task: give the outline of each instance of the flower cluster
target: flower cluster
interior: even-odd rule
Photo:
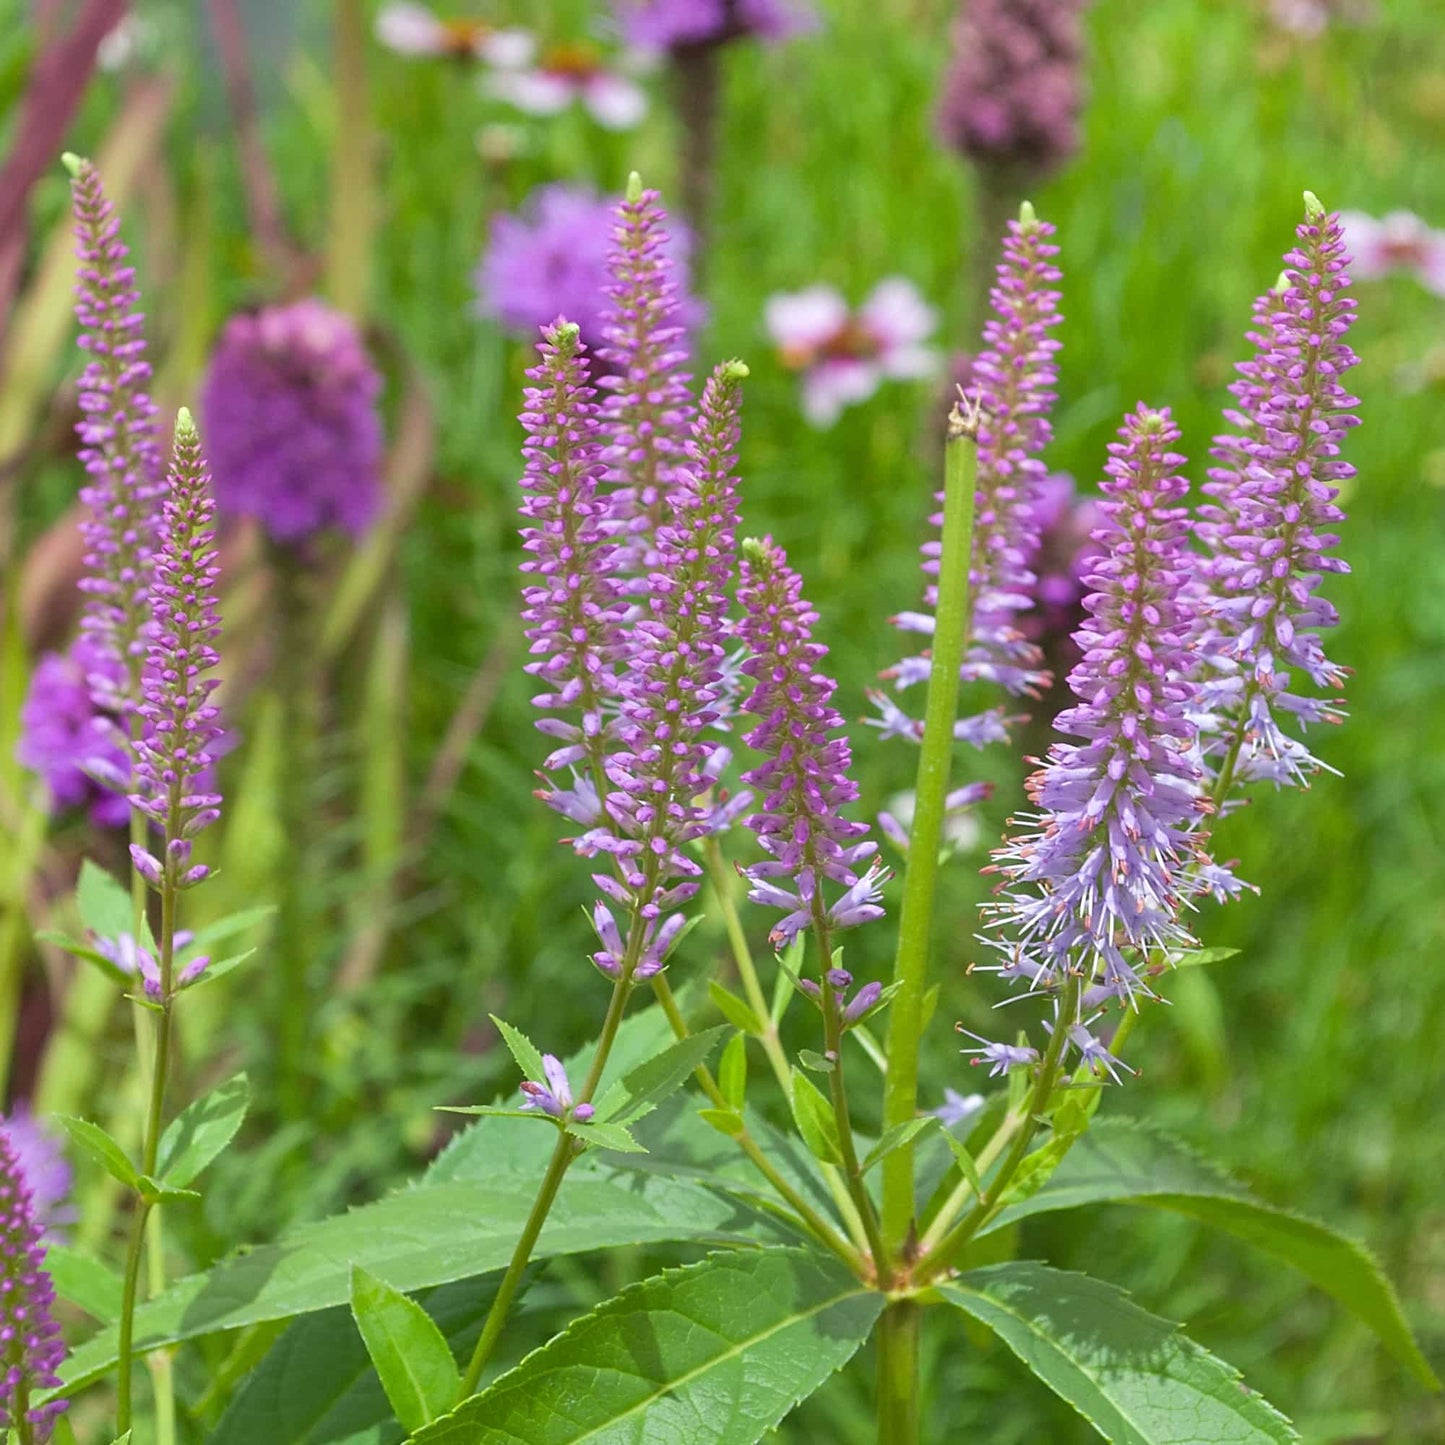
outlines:
[[[613,0],[618,22],[628,43],[643,51],[668,51],[721,44],[737,38],[754,37],[773,44],[814,28],[818,16],[805,0]]]
[[[743,616],[738,630],[748,652],[741,671],[754,685],[741,706],[760,721],[744,737],[745,744],[767,756],[763,763],[742,776],[762,792],[762,810],[746,819],[769,858],[746,869],[752,901],[784,911],[769,940],[779,950],[804,930],[845,928],[882,916],[879,900],[883,873],[873,860],[878,845],[867,838],[867,825],[843,818],[843,808],[857,800],[859,790],[848,775],[852,755],[832,699],[837,684],[818,668],[828,649],[811,638],[816,615],[802,596],[802,579],[789,565],[784,551],[769,539],[745,542],[738,591]],[[832,900],[824,896],[825,879],[841,890]]]
[[[846,407],[868,400],[884,379],[917,379],[934,375],[940,363],[936,352],[924,344],[937,326],[937,315],[908,280],[893,276],[881,282],[855,312],[831,286],[817,285],[795,293],[779,293],[768,300],[764,322],[785,366],[802,374],[802,410],[814,427],[832,427]]]
[[[1340,719],[1338,702],[1293,691],[1293,677],[1301,673],[1318,689],[1338,690],[1345,674],[1324,653],[1321,632],[1337,622],[1335,608],[1318,593],[1325,574],[1349,570],[1331,551],[1338,541],[1332,530],[1345,516],[1335,500],[1354,468],[1339,458],[1343,437],[1358,421],[1342,377],[1357,361],[1345,338],[1354,316],[1341,223],[1312,197],[1279,286],[1256,301],[1252,339],[1256,349],[1231,389],[1239,405],[1226,416],[1236,430],[1216,438],[1200,530],[1209,554],[1202,569],[1198,638],[1202,748],[1207,769],[1223,794],[1235,780],[1302,783],[1323,765],[1282,724],[1291,715],[1302,724]]]
[[[596,1111],[591,1103],[574,1104],[572,1089],[564,1066],[556,1056],[548,1054],[542,1058],[545,1082],[526,1080],[520,1086],[523,1097],[522,1108],[541,1112],[556,1120],[571,1119],[583,1123],[591,1119]]]
[[[1378,219],[1357,211],[1341,212],[1339,222],[1346,251],[1352,259],[1353,275],[1360,280],[1375,280],[1396,271],[1404,271],[1414,275],[1422,285],[1438,296],[1445,296],[1445,230],[1434,229],[1412,212],[1397,209]]]
[[[975,161],[1047,171],[1068,158],[1077,149],[1082,43],[1080,16],[1084,0],[967,0],[953,30],[953,61],[948,71],[938,117],[939,130],[945,142]]]
[[[218,503],[225,514],[257,518],[276,542],[293,545],[333,526],[357,538],[379,511],[382,431],[377,405],[381,382],[352,320],[314,298],[234,316],[225,327],[209,363],[201,400]]]
[[[65,1355],[64,1345],[53,1315],[55,1293],[45,1266],[43,1231],[36,1217],[32,1190],[6,1128],[0,1126],[0,1428],[15,1426],[18,1416],[29,1424],[33,1439],[48,1439],[56,1417],[66,1409],[66,1402],[56,1399],[42,1405],[30,1404],[33,1395],[59,1387],[58,1368]]]

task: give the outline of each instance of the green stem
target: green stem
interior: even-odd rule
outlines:
[[[880,1322],[877,1340],[877,1412],[879,1445],[918,1445],[920,1437],[919,1390],[919,1351],[921,1308],[913,1301],[895,1301],[886,1308]]]
[[[933,648],[894,976],[899,989],[892,1002],[887,1044],[888,1071],[885,1079],[883,1129],[906,1123],[916,1114],[919,1054],[932,922],[962,662],[968,622],[968,595],[977,463],[977,439],[955,409],[946,446],[944,518]],[[914,1150],[910,1143],[894,1151],[883,1162],[882,1234],[890,1247],[901,1248],[914,1219]]]
[[[373,208],[371,168],[372,135],[366,64],[368,40],[365,9],[360,0],[335,0],[335,74],[337,105],[337,125],[332,155],[331,206],[327,261],[328,292],[338,308],[357,318],[364,317],[368,299]]]
[[[961,1180],[937,1212],[919,1243],[919,1257],[927,1255],[938,1245],[975,1190],[967,1178]],[[974,1162],[979,1176],[986,1174],[1006,1146],[1014,1137],[1026,1117],[1024,1110],[1008,1111]]]

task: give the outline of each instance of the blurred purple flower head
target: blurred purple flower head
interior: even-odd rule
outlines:
[[[839,293],[827,285],[816,285],[796,293],[777,293],[766,302],[765,324],[785,366],[802,374],[803,413],[814,426],[825,428],[833,425],[846,407],[869,399],[884,379],[915,379],[933,375],[939,366],[938,352],[923,344],[937,327],[937,312],[924,301],[915,286],[903,277],[891,277],[880,282],[862,305],[854,312]]]
[[[223,514],[257,518],[275,541],[294,544],[332,527],[358,538],[376,516],[381,503],[382,427],[376,404],[382,384],[352,319],[315,299],[234,315],[222,331],[203,384],[202,411],[217,503]]]
[[[1435,230],[1419,217],[1408,211],[1396,209],[1379,220],[1359,211],[1342,212],[1339,218],[1346,250],[1353,259],[1353,275],[1360,280],[1377,279],[1397,270],[1410,271],[1428,290],[1445,297],[1445,230]]]
[[[44,779],[54,811],[86,805],[93,823],[103,827],[123,827],[129,819],[128,790],[131,764],[125,739],[113,717],[97,708],[95,698],[123,686],[124,665],[89,634],[79,636],[66,654],[48,653],[37,663],[20,716],[21,730],[15,760]],[[111,779],[109,787],[98,779]]]
[[[36,1221],[47,1234],[54,1235],[61,1228],[74,1222],[78,1215],[69,1202],[73,1173],[58,1135],[33,1115],[24,1102],[15,1104],[9,1116],[0,1116],[0,1132],[7,1136],[30,1189]]]
[[[376,18],[375,34],[381,44],[399,54],[415,58],[442,57],[477,60],[503,68],[525,66],[535,54],[535,42],[529,33],[521,30],[497,28],[481,20],[443,19],[419,3],[393,3],[383,6]]]
[[[603,51],[584,42],[545,48],[533,63],[495,70],[483,80],[484,93],[530,115],[557,116],[574,104],[580,104],[596,123],[608,130],[623,131],[635,128],[647,114],[647,95],[623,67],[608,66]]]
[[[1067,159],[1077,148],[1081,98],[1080,69],[1083,51],[1080,15],[1085,0],[967,0],[953,30],[953,59],[946,76],[937,120],[943,141],[975,161],[1024,165],[1037,170],[1048,170]]]
[[[779,42],[817,27],[817,15],[809,0],[614,0],[614,8],[621,31],[629,44],[646,51],[665,51],[691,46],[716,44],[739,38],[754,37],[770,42]]]
[[[986,1102],[984,1095],[976,1093],[964,1096],[952,1088],[944,1087],[944,1104],[931,1111],[943,1124],[946,1129],[952,1130],[968,1123],[982,1112]]]
[[[600,345],[610,303],[606,292],[618,201],[616,197],[600,197],[588,187],[553,182],[533,190],[516,213],[498,215],[493,221],[489,242],[475,276],[478,312],[516,334],[529,337],[561,317],[576,324],[588,349]],[[684,227],[671,223],[665,248],[685,287],[689,238]],[[692,326],[702,318],[699,304],[686,298],[681,309],[685,324]]]
[[[1039,549],[1033,561],[1035,609],[1020,615],[1018,626],[1024,635],[1034,641],[1072,632],[1080,619],[1076,616],[1085,591],[1084,578],[1099,550],[1091,535],[1102,520],[1096,498],[1078,495],[1073,477],[1066,473],[1050,473],[1037,483],[1032,500],[1033,524],[1039,537]]]

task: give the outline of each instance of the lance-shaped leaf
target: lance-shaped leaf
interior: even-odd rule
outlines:
[[[939,1288],[941,1298],[991,1329],[1041,1381],[1082,1414],[1112,1445],[1285,1445],[1300,1438],[1286,1419],[1244,1384],[1238,1372],[1183,1335],[1175,1325],[1143,1310],[1112,1284],[1030,1262],[1013,1262],[976,1269]]]
[[[410,1432],[417,1431],[454,1405],[461,1388],[457,1365],[442,1332],[421,1306],[359,1266],[353,1266],[351,1277],[351,1309],[358,1330],[398,1421]]]
[[[627,1125],[648,1114],[678,1088],[708,1059],[727,1031],[723,1025],[675,1042],[631,1069],[616,1083],[609,1087],[596,1102],[598,1122]]]
[[[585,1317],[477,1396],[415,1436],[416,1445],[570,1445],[640,1445],[676,1441],[697,1445],[752,1445],[850,1358],[868,1336],[885,1300],[831,1260],[802,1249],[713,1255],[699,1264],[667,1271],[630,1288]]]
[[[184,1189],[225,1149],[240,1128],[249,1103],[249,1086],[245,1073],[232,1077],[207,1095],[188,1106],[165,1130],[159,1145],[157,1176],[160,1183],[172,1189]]]

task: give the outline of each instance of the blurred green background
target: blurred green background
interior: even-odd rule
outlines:
[[[498,1085],[509,1076],[482,1025],[498,1009],[562,1052],[594,1031],[604,994],[583,956],[589,882],[529,793],[544,744],[532,728],[515,646],[517,403],[527,348],[474,317],[471,279],[491,212],[513,208],[537,182],[568,177],[619,190],[630,168],[668,191],[677,141],[663,88],[638,133],[606,135],[577,115],[520,123],[512,160],[483,160],[477,130],[503,117],[459,66],[406,61],[371,47],[366,57],[377,136],[370,316],[399,422],[405,357],[418,370],[437,430],[433,475],[396,561],[396,608],[366,620],[366,657],[389,616],[408,658],[393,713],[410,787],[424,778],[457,703],[487,658],[501,686],[436,827],[415,857],[375,975],[363,990],[329,988],[345,942],[327,937],[312,965],[316,1020],[307,1112],[255,1146],[211,1199],[195,1253],[372,1195],[415,1170],[434,1140],[432,1103]],[[1445,1362],[1445,442],[1445,302],[1407,275],[1357,286],[1360,414],[1343,550],[1354,571],[1331,585],[1344,620],[1332,654],[1352,669],[1348,723],[1319,744],[1339,773],[1300,795],[1262,796],[1219,837],[1262,893],[1200,919],[1204,940],[1241,953],[1188,979],[1137,1034],[1139,1079],[1106,1099],[1106,1110],[1151,1117],[1223,1159],[1266,1198],[1328,1219],[1378,1250],[1437,1369]],[[1091,488],[1120,415],[1139,399],[1175,408],[1197,481],[1255,295],[1273,282],[1308,186],[1332,208],[1408,209],[1445,224],[1445,21],[1438,0],[1377,0],[1363,21],[1305,41],[1282,34],[1250,0],[1096,0],[1088,12],[1087,104],[1082,151],[1031,198],[1060,231],[1066,320],[1052,465]],[[883,275],[905,274],[943,311],[942,345],[969,349],[969,277],[980,247],[969,171],[933,139],[932,117],[953,6],[941,0],[825,0],[822,31],[776,50],[734,45],[727,55],[720,188],[700,362],[737,354],[751,362],[742,463],[748,529],[775,533],[807,576],[852,717],[864,713],[863,688],[902,651],[887,617],[914,604],[936,462],[937,395],[925,385],[890,384],[826,433],[809,430],[760,324],[767,295],[825,280],[858,301]],[[1117,1211],[1033,1223],[1019,1248],[1117,1280],[1234,1364],[1312,1440],[1428,1442],[1445,1438],[1445,1417],[1353,1322],[1281,1269],[1186,1225]],[[276,295],[277,280],[248,234],[232,133],[201,17],[152,5],[154,61],[176,84],[162,168],[128,209],[165,390],[187,396],[212,335],[233,307]],[[317,250],[325,244],[327,176],[339,134],[325,5],[248,4],[262,127],[293,235]],[[931,1440],[1071,1441],[1091,1434],[1041,1396],[1012,1361],[951,1326],[926,1359]],[[944,983],[926,1078],[969,1090],[950,1021],[980,1022],[1000,990],[965,970],[983,852],[1021,796],[1022,764],[1000,753],[959,760],[997,780],[978,852],[949,871],[936,974]],[[341,732],[326,737],[323,788],[345,820],[330,842],[342,864],[359,845],[374,738]],[[78,470],[61,445],[30,458],[19,478],[19,542],[35,538],[72,498]],[[871,1426],[862,1386],[839,1380],[794,1420],[784,1439],[864,1440]],[[912,755],[858,727],[854,742],[869,813],[911,779]],[[264,1073],[270,1014],[238,988],[214,1037]],[[69,143],[98,151],[132,82],[101,76]],[[586,4],[497,0],[492,17],[580,31]],[[15,0],[0,5],[0,100],[12,99],[25,45]],[[269,835],[263,802],[234,837],[263,887]],[[880,926],[849,939],[855,974],[886,968],[892,932]],[[343,917],[365,916],[366,884],[340,866],[325,873]],[[35,196],[39,234],[61,220],[67,198],[59,167]]]

